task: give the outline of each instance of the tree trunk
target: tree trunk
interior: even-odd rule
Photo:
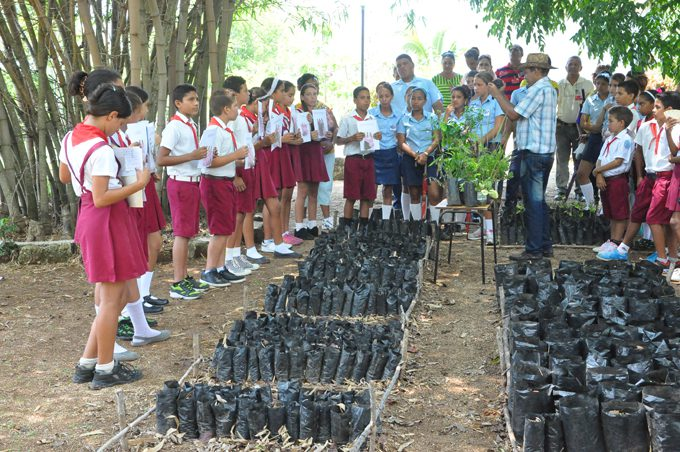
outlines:
[[[148,0],[149,12],[151,18],[154,25],[155,31],[156,64],[158,76],[158,83],[157,87],[158,97],[158,104],[156,118],[156,127],[160,130],[165,126],[167,114],[167,63],[166,59],[167,49],[167,44],[163,30],[159,8],[156,0]]]
[[[88,0],[77,0],[78,4],[78,13],[83,27],[83,31],[89,50],[90,57],[94,68],[99,68],[104,67],[98,46],[97,38],[94,31],[91,19],[91,10]]]
[[[230,37],[236,5],[234,0],[222,0],[222,10],[220,15],[218,45],[217,44],[218,51],[218,73],[223,77],[227,74],[225,73],[226,61],[226,57],[230,40]]]
[[[51,221],[49,209],[48,180],[48,172],[46,144],[48,136],[47,131],[47,112],[45,107],[47,94],[49,87],[47,77],[47,47],[44,45],[39,45],[37,49],[37,56],[36,60],[39,80],[37,102],[38,115],[37,119],[38,141],[37,154],[38,164],[37,179],[39,199],[39,218],[42,234],[46,235],[51,233]],[[41,42],[46,42],[49,34],[40,27]]]
[[[142,52],[146,51],[141,44],[141,31],[142,27],[141,18],[141,0],[129,0],[128,4],[130,45],[130,85],[142,86]]]
[[[205,0],[205,18],[207,30],[208,44],[208,56],[212,89],[213,89],[221,85],[221,75],[218,75],[218,66],[216,34],[216,24],[214,4],[214,0]]]
[[[177,85],[185,82],[185,51],[187,43],[187,21],[189,6],[189,0],[180,0],[180,9],[177,27],[176,42],[174,48],[173,48],[175,56],[175,84]]]
[[[0,162],[0,188],[4,195],[8,208],[10,217],[16,219],[20,217],[22,213],[18,201],[17,192],[18,184],[16,177],[15,157],[12,148],[12,138],[10,132],[10,125],[7,112],[3,103],[0,103],[0,157],[2,157],[2,162]]]

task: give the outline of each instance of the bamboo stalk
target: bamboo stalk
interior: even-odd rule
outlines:
[[[83,31],[87,44],[92,62],[92,66],[95,68],[103,67],[103,64],[97,39],[93,27],[91,17],[91,9],[88,0],[77,0],[79,17],[83,27]]]

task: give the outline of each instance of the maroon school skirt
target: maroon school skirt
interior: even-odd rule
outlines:
[[[254,169],[254,181],[253,185],[254,189],[254,195],[255,199],[260,199],[277,198],[278,196],[277,190],[273,182],[271,173],[270,154],[266,149],[256,150],[256,163]]]
[[[300,159],[302,175],[302,181],[314,183],[330,181],[327,172],[322,148],[320,142],[316,141],[312,141],[307,143],[303,143],[300,147]]]
[[[302,174],[301,155],[301,151],[300,146],[296,145],[287,145],[289,146],[291,162],[293,170],[295,177],[296,183],[302,181],[303,173]]]
[[[272,180],[277,190],[284,188],[293,188],[296,184],[296,178],[293,168],[290,149],[288,144],[283,144],[281,148],[277,148],[273,150],[270,148],[265,148],[268,153]]]
[[[81,197],[81,203],[75,233],[75,242],[79,244],[87,278],[90,283],[105,282],[119,282],[134,279],[147,272],[147,260],[144,255],[136,223],[132,218],[127,201],[123,200],[106,207],[95,207],[91,192],[84,192]]]
[[[146,234],[157,232],[162,230],[166,227],[166,222],[156,188],[154,179],[152,177],[145,188],[146,201],[145,201],[143,210],[145,219],[145,226]]]

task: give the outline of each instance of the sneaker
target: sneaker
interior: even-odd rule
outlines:
[[[473,231],[472,232],[468,232],[467,239],[476,241],[481,239],[481,235],[482,231],[481,232],[481,227],[475,227],[477,228]]]
[[[667,273],[669,269],[671,264],[670,260],[666,259],[665,262],[660,261],[662,260],[656,259],[653,263],[663,269],[662,273],[665,274]]]
[[[288,231],[287,231],[282,234],[282,238],[284,242],[285,243],[293,246],[298,245],[299,245],[304,242],[303,241],[302,239],[296,237]]]
[[[192,284],[190,284],[185,280],[180,281],[171,285],[169,293],[171,298],[177,299],[190,300],[194,300],[200,298],[201,293],[194,289]]]
[[[78,384],[89,383],[93,380],[95,372],[94,367],[90,368],[84,367],[77,363],[74,374],[72,378],[72,382]]]
[[[610,240],[608,240],[598,247],[594,247],[592,250],[596,253],[610,251],[619,247],[613,242]]]
[[[680,268],[675,268],[671,276],[671,283],[676,284],[680,284]]]
[[[160,306],[153,305],[144,301],[143,304],[143,310],[145,314],[158,314],[163,312],[164,308]]]
[[[655,251],[646,258],[646,260],[652,263],[657,263],[658,253]]]
[[[537,260],[542,258],[543,254],[539,252],[537,253],[530,253],[526,251],[523,251],[525,252],[509,255],[509,259],[514,261],[533,260]]]
[[[302,257],[303,256],[299,253],[292,251],[291,251],[287,253],[281,253],[277,251],[274,252],[274,257],[277,258],[288,258],[297,259]]]
[[[274,253],[275,249],[275,244],[272,240],[271,242],[265,243],[263,242],[260,247],[260,252],[265,253]]]
[[[191,276],[186,276],[185,279],[194,289],[195,290],[199,292],[204,292],[208,290],[209,290],[210,286],[195,279]]]
[[[228,270],[219,270],[218,272],[220,276],[223,280],[227,281],[230,283],[240,283],[245,281],[245,278],[243,276],[239,276],[232,273],[227,269]]]
[[[227,287],[230,285],[229,281],[222,278],[220,274],[216,269],[214,269],[207,271],[201,271],[201,277],[200,282],[201,282],[211,287]]]
[[[236,259],[237,259],[241,265],[241,267],[247,270],[250,270],[251,272],[260,268],[260,265],[256,263],[251,262],[245,255],[241,255],[235,258]]]
[[[603,251],[598,253],[597,256],[598,259],[606,261],[611,261],[615,260],[626,261],[628,260],[628,253],[621,253],[617,248],[610,251]]]
[[[315,226],[311,228],[306,228],[313,237],[318,237],[319,235],[319,230],[317,226]]]
[[[304,240],[312,240],[315,238],[307,228],[303,228],[298,230],[294,231],[294,236],[299,239]],[[284,240],[285,242],[285,237]]]
[[[257,265],[259,266],[264,265],[270,263],[270,260],[263,256],[262,257],[256,258],[250,257],[246,257],[251,264],[252,265]]]
[[[131,351],[127,350],[124,352],[114,353],[114,360],[120,362],[125,362],[137,360],[140,357],[138,353]]]
[[[321,225],[323,230],[329,231],[333,229],[333,222],[331,218],[324,218]]]
[[[113,371],[109,373],[100,372],[95,370],[93,378],[90,384],[90,389],[97,390],[118,385],[129,383],[139,380],[142,376],[142,372],[127,364],[116,362]]]
[[[251,271],[242,267],[239,260],[233,259],[225,262],[225,268],[231,273],[237,276],[242,277],[249,275]]]
[[[134,336],[131,345],[136,347],[138,346],[142,346],[157,342],[161,342],[166,340],[170,338],[171,334],[170,330],[161,330],[157,335],[149,337],[138,336]]]
[[[168,304],[170,300],[158,298],[154,296],[150,295],[148,295],[144,297],[144,302],[155,306],[164,306]]]
[[[122,319],[124,320],[119,320],[118,325],[116,338],[119,340],[123,340],[127,341],[132,340],[134,334],[134,330],[131,321],[128,319]]]

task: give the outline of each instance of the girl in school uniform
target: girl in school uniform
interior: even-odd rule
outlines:
[[[141,378],[141,372],[127,365],[113,361],[113,352],[118,317],[129,295],[139,298],[135,279],[146,272],[146,262],[135,224],[130,214],[126,199],[130,195],[144,189],[150,178],[148,168],[137,172],[137,181],[123,188],[117,177],[118,166],[111,148],[107,143],[107,137],[119,130],[125,120],[133,111],[123,88],[107,83],[99,86],[88,96],[88,117],[63,139],[60,155],[60,180],[71,183],[81,200],[74,241],[79,244],[88,281],[92,283],[100,283],[100,303],[99,312],[93,323],[83,355],[76,367],[73,381],[77,383],[89,382],[92,390],[132,382]]]
[[[471,91],[467,85],[452,87],[451,94],[451,101],[444,114],[444,120],[448,123],[463,123],[466,118],[465,116],[466,110],[470,102],[472,95]]]
[[[304,84],[300,91],[301,107],[296,110],[300,113],[306,113],[306,119],[300,119],[308,122],[311,132],[311,141],[303,143],[299,146],[301,174],[302,179],[298,185],[295,213],[295,237],[305,240],[311,240],[319,235],[317,223],[317,199],[319,183],[328,181],[329,177],[326,170],[320,139],[325,138],[332,138],[332,132],[327,131],[325,136],[321,137],[315,127],[311,112],[317,104],[318,88],[313,84]],[[308,221],[305,217],[305,199],[307,201]]]
[[[680,127],[680,122],[676,119],[666,116],[664,131],[667,140],[671,155],[669,159],[673,166],[673,172],[666,202],[666,208],[672,212],[670,224],[673,233],[675,234],[676,240],[680,240],[680,155],[677,154],[680,147],[680,139],[678,139],[678,130]],[[680,269],[675,269],[672,274],[671,281],[676,284],[680,283]]]
[[[380,150],[374,152],[375,180],[377,185],[383,185],[382,220],[389,220],[391,215],[393,186],[400,184],[400,159],[397,150],[396,129],[399,117],[392,109],[391,104],[394,94],[392,87],[388,82],[381,82],[376,86],[376,91],[379,101],[379,105],[370,109],[369,114],[376,119],[381,135]]]
[[[411,91],[410,102],[411,111],[400,118],[397,124],[396,135],[398,145],[403,154],[401,165],[401,173],[410,196],[410,207],[411,217],[416,221],[422,220],[421,202],[423,179],[425,177],[429,178],[428,191],[431,218],[434,222],[439,220],[439,211],[434,207],[441,201],[442,191],[437,179],[437,172],[436,167],[431,165],[434,159],[434,154],[441,140],[441,133],[438,127],[438,117],[433,113],[425,112],[423,108],[425,104],[427,93],[421,87],[416,87]]]
[[[646,122],[651,121],[654,117],[654,107],[656,96],[653,92],[649,91],[643,91],[638,95],[637,104],[637,110],[641,118],[637,122],[635,131],[639,130],[640,126]]]

